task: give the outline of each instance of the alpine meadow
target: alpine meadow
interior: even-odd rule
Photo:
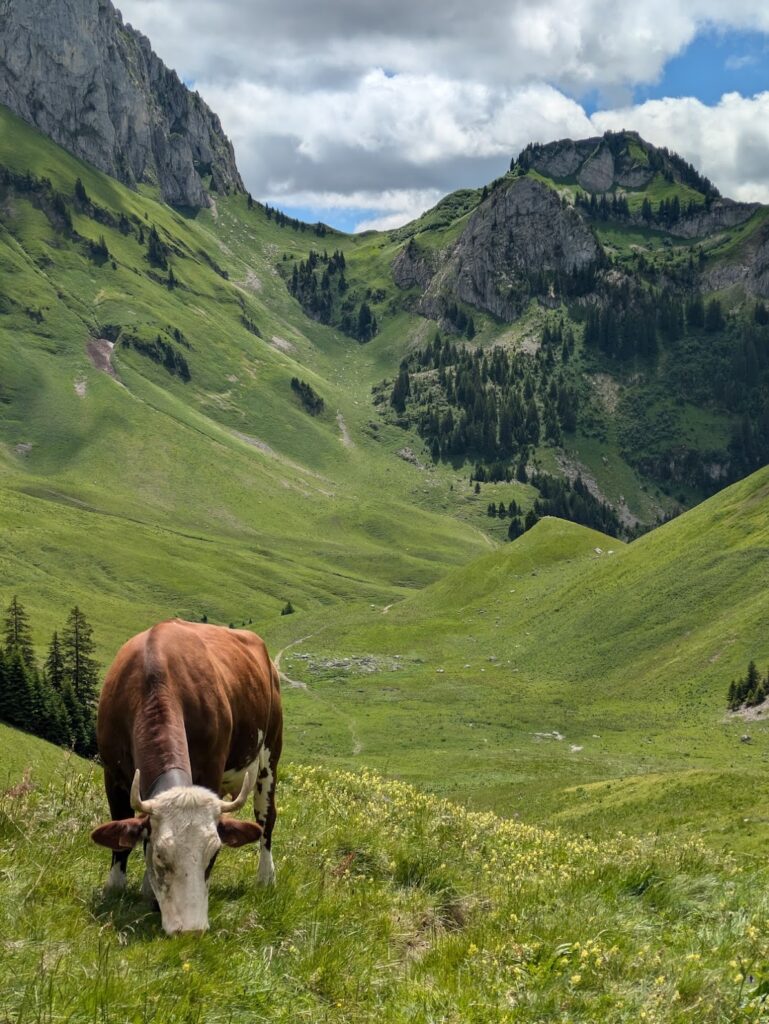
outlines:
[[[259,161],[231,104],[220,112],[236,148],[185,67],[173,72],[108,0],[0,0],[0,1024],[239,1024],[245,1022],[484,1024],[491,1022],[751,1022],[769,1019],[769,247],[768,166],[731,200],[696,162],[639,131],[641,102],[620,111],[628,122],[566,137],[517,126],[488,181],[457,142],[445,145],[465,183],[414,217],[350,233],[275,198],[285,156],[280,119],[259,134]],[[309,128],[294,161],[313,160],[332,215],[345,187],[356,209],[388,117],[382,109],[356,150],[340,121],[332,187]],[[211,54],[235,9],[280,32],[269,2],[173,5],[130,0],[131,11],[169,34],[203,6],[215,23],[188,60]],[[207,904],[194,927],[171,926],[171,877],[192,875],[202,788],[217,808],[198,876]],[[374,14],[346,12],[376,50],[386,93],[407,77]],[[205,96],[245,82],[235,39],[213,56]],[[296,45],[276,36],[276,83],[301,63]],[[169,841],[159,809],[177,798],[190,819]],[[383,147],[378,174],[393,173],[383,204],[403,185],[405,168]],[[313,71],[325,103],[334,92],[332,45]],[[245,697],[269,692],[260,722],[242,722]],[[245,120],[262,125],[270,109],[265,85]],[[416,28],[404,52],[429,56]],[[275,159],[271,190],[256,173]],[[731,32],[725,12],[702,19]]]

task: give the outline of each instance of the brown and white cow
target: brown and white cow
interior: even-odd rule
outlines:
[[[107,889],[124,888],[128,855],[139,840],[144,839],[146,869],[142,890],[146,897],[157,899],[166,933],[202,931],[208,927],[208,878],[221,845],[237,847],[260,839],[261,849],[257,880],[266,885],[275,881],[271,842],[276,816],[275,789],[282,738],[282,714],[279,675],[261,639],[251,632],[171,619],[130,639],[119,651],[106,677],[98,709],[97,736],[112,820],[93,831],[92,840],[113,850]],[[222,816],[242,806],[253,788],[256,824]],[[223,793],[239,793],[235,800],[222,800]]]

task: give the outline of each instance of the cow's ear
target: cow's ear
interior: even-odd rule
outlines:
[[[148,816],[127,819],[114,821],[101,825],[91,833],[91,839],[96,843],[117,852],[133,848],[140,839],[148,837],[151,828]]]
[[[220,818],[218,825],[218,834],[223,844],[232,847],[237,847],[258,841],[262,835],[264,829],[257,823],[227,818]]]

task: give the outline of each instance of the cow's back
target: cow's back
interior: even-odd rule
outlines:
[[[137,749],[160,752],[173,767],[184,767],[182,745],[188,753],[192,780],[212,786],[216,771],[241,760],[252,761],[262,743],[280,750],[282,719],[278,676],[261,639],[251,632],[170,619],[132,638],[121,648],[106,675],[99,706],[97,732],[99,751],[106,768],[128,785],[138,758]]]

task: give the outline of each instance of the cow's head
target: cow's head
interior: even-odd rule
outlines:
[[[243,806],[256,781],[254,772],[247,773],[239,795],[235,800],[225,801],[210,790],[197,786],[172,788],[151,799],[142,800],[140,794],[140,777],[137,769],[131,791],[131,805],[142,817],[107,823],[91,833],[94,841],[117,851],[130,849],[142,838],[146,839],[145,859],[149,881],[160,908],[163,929],[169,934],[205,931],[208,927],[208,880],[215,859],[222,845],[235,847],[257,841],[263,830],[258,824],[221,817],[225,813],[234,811]]]

